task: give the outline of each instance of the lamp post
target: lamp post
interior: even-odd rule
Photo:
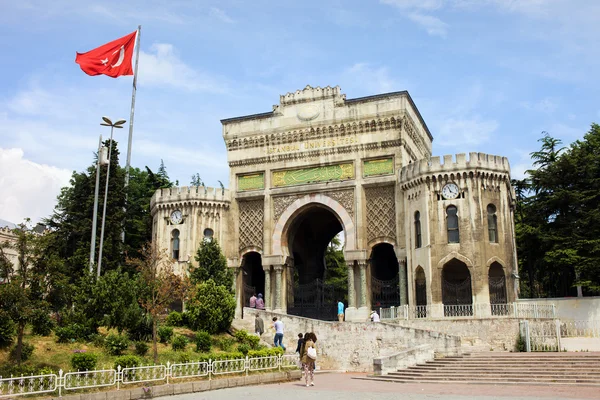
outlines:
[[[95,253],[96,242],[97,220],[97,213],[98,201],[99,189],[100,167],[101,165],[105,164],[104,159],[104,150],[106,150],[102,145],[102,134],[99,138],[99,143],[97,157],[96,180],[95,187],[94,202],[93,215],[92,232],[90,250],[90,257],[89,270],[90,276],[93,272],[93,269]]]
[[[108,117],[105,116],[101,118],[104,122],[99,125],[106,126],[111,126],[111,131],[109,145],[107,169],[105,191],[104,198],[103,211],[101,231],[99,249],[99,254],[97,268],[97,277],[100,277],[101,269],[103,248],[104,232],[106,215],[107,199],[111,161],[112,142],[113,138],[113,132],[114,128],[123,128],[123,124],[126,122],[123,118],[113,123]]]

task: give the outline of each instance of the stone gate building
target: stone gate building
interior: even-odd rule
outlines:
[[[325,319],[334,317],[336,300],[343,298],[347,301],[347,320],[366,320],[372,308],[408,304],[425,313],[428,305],[443,304],[468,315],[473,313],[473,304],[504,304],[516,300],[518,281],[513,219],[514,195],[510,183],[510,170],[507,158],[479,153],[432,157],[431,149],[433,137],[407,91],[349,99],[337,87],[307,88],[283,95],[270,112],[222,120],[223,136],[227,149],[230,177],[229,188],[182,187],[158,190],[151,201],[154,240],[171,254],[178,272],[185,273],[203,238],[217,238],[231,267],[236,271],[235,287],[239,316],[251,293],[264,293],[267,309]],[[348,293],[340,293],[323,283],[327,270],[324,260],[326,246],[341,231],[344,239],[344,252],[348,275]]]

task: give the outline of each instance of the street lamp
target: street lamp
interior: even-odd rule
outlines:
[[[108,117],[104,116],[101,118],[104,122],[99,125],[106,126],[111,126],[111,131],[109,145],[107,169],[105,191],[104,198],[103,211],[101,231],[100,242],[99,254],[97,268],[97,277],[100,277],[102,260],[103,246],[104,233],[106,214],[107,201],[107,197],[109,181],[110,167],[112,146],[113,134],[114,127],[115,128],[121,129],[126,122],[123,118],[113,123]]]

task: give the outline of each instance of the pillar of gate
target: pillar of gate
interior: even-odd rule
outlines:
[[[345,321],[368,321],[370,314],[368,306],[369,299],[368,296],[367,273],[366,269],[367,265],[367,252],[363,250],[349,250],[344,253],[348,268],[348,306],[346,310]]]
[[[406,259],[398,260],[399,270],[399,283],[400,301],[400,305],[408,305],[408,295],[407,278]]]

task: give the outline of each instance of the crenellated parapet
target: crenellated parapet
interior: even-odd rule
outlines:
[[[216,188],[201,186],[183,186],[179,187],[166,188],[157,190],[152,197],[150,202],[151,214],[154,215],[158,210],[165,209],[174,209],[189,206],[193,206],[202,208],[225,209],[229,209],[231,201],[231,196],[229,190],[221,188]]]
[[[289,92],[280,96],[280,105],[282,106],[315,101],[333,98],[335,103],[343,103],[346,97],[344,93],[343,95],[339,86],[332,87],[328,86],[322,88],[318,86],[313,88],[309,84],[304,89],[293,92]]]
[[[490,183],[483,186],[495,186],[494,181],[510,181],[510,167],[508,159],[505,157],[482,153],[470,152],[468,159],[466,154],[462,153],[455,156],[449,155],[432,157],[428,159],[423,159],[405,166],[401,169],[399,177],[399,182],[404,189],[410,189],[422,183],[441,182],[456,180],[463,180],[469,178],[477,178]]]

